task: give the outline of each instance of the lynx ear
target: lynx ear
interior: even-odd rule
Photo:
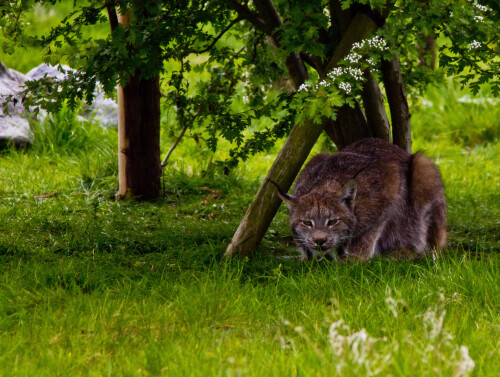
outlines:
[[[278,184],[273,181],[269,179],[266,179],[270,182],[276,186],[278,192],[278,196],[284,201],[285,201],[288,206],[291,207],[292,207],[298,204],[297,203],[296,198],[290,195],[289,195],[283,191],[281,189],[278,185]]]
[[[346,206],[352,210],[354,206],[354,203],[357,191],[357,184],[355,180],[350,180],[343,186],[337,194],[337,196]]]

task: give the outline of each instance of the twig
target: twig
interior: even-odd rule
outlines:
[[[185,133],[189,125],[189,123],[186,123],[180,134],[173,144],[170,148],[162,162],[160,167],[161,171],[167,165],[169,157],[170,157],[174,150],[177,146],[181,140]]]

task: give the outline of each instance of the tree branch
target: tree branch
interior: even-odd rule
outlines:
[[[406,151],[411,153],[411,131],[410,114],[406,96],[398,57],[394,54],[392,60],[382,60],[381,67],[386,94],[390,109],[392,124],[393,143],[399,146]]]
[[[268,35],[270,35],[272,31],[264,21],[260,18],[258,14],[254,12],[249,9],[246,3],[242,4],[238,1],[234,0],[230,0],[233,7],[239,15],[241,17],[247,20],[255,26],[259,30],[263,32]]]
[[[366,81],[365,81],[361,95],[366,116],[369,127],[373,132],[373,136],[390,142],[390,125],[387,116],[382,95],[378,84],[374,76],[367,70],[364,74]]]
[[[186,51],[186,55],[192,53],[198,54],[202,54],[207,52],[211,50],[213,47],[227,31],[228,31],[237,23],[243,19],[240,15],[237,18],[232,21],[216,36],[214,38],[210,44],[206,47],[204,49],[200,50],[191,49]]]
[[[118,25],[119,24],[118,19],[117,13],[115,7],[114,2],[109,2],[105,1],[106,9],[107,9],[108,17],[110,23],[111,31],[114,31]]]
[[[170,148],[162,162],[160,167],[161,171],[167,165],[168,161],[168,160],[175,149],[183,137],[185,133],[189,126],[189,123],[186,123],[186,124],[181,131],[180,135],[177,138],[174,143]]]

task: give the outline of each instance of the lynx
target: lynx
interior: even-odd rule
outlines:
[[[446,245],[446,205],[442,180],[437,166],[420,153],[410,154],[394,145],[379,139],[363,139],[334,154],[320,154],[311,159],[297,179],[292,196],[278,189],[279,195],[288,205],[290,212],[290,224],[294,239],[305,260],[324,257],[331,259],[338,257],[345,259],[366,260],[376,255],[389,255],[395,258],[411,258],[437,252]]]

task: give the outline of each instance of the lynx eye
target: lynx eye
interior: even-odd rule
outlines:
[[[328,227],[336,225],[341,221],[338,219],[331,219],[327,221],[327,226],[330,226]]]
[[[302,221],[302,225],[303,225],[307,227],[311,227],[313,226],[313,222],[308,220],[304,220],[306,221]]]

